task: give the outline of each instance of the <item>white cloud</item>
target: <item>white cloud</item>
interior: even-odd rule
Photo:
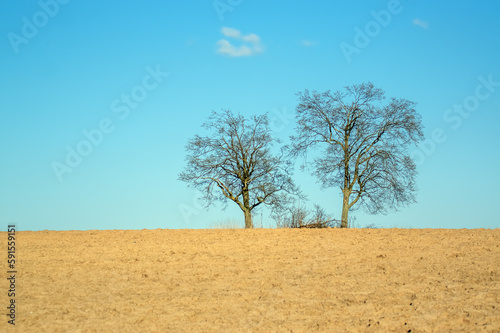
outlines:
[[[316,46],[318,43],[314,41],[306,40],[302,40],[301,43],[302,45],[307,47]]]
[[[241,34],[239,30],[232,28],[227,27],[223,27],[221,30],[222,34],[227,37],[229,37],[238,38]]]
[[[260,43],[260,37],[259,37],[255,34],[248,34],[250,35],[242,36],[241,38],[243,41],[255,43]]]
[[[222,39],[217,42],[217,53],[223,54],[234,57],[249,56],[259,53],[263,52],[263,47],[260,40],[260,37],[255,34],[242,35],[240,31],[236,29],[227,27],[222,27],[221,32],[225,37],[232,38],[243,43],[238,47],[234,45],[227,39]]]
[[[217,48],[217,53],[225,54],[231,56],[237,57],[242,56],[248,56],[253,54],[252,50],[248,47],[244,45],[239,47],[238,48],[232,45],[228,40],[224,39],[217,41],[218,50]]]
[[[422,28],[427,29],[428,27],[428,23],[419,19],[415,18],[412,22],[413,24]]]

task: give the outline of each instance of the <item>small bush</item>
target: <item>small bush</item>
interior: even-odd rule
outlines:
[[[340,226],[340,221],[330,218],[325,212],[319,205],[315,205],[313,213],[311,218],[308,218],[309,213],[304,207],[298,206],[296,208],[292,208],[288,209],[286,213],[279,216],[275,216],[275,220],[278,228],[329,228],[336,227]]]

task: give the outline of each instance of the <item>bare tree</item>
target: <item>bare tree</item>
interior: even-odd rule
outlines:
[[[307,90],[298,93],[300,101],[296,109],[297,126],[296,135],[292,137],[292,156],[301,155],[305,157],[310,148],[322,146],[321,154],[312,161],[313,173],[324,188],[339,186],[343,195],[341,227],[348,227],[348,210],[358,202],[369,213],[387,213],[388,209],[398,209],[402,206],[415,202],[416,185],[415,187],[416,167],[407,149],[412,145],[417,145],[423,138],[421,118],[415,109],[415,103],[404,99],[391,98],[388,103],[383,104],[384,92],[369,82],[361,84],[345,87],[345,91],[319,93],[315,91],[311,93]]]
[[[279,141],[272,138],[267,115],[253,116],[249,121],[240,115],[235,115],[228,110],[221,113],[213,112],[203,127],[213,133],[209,136],[203,137],[197,135],[187,143],[186,150],[188,151],[186,168],[179,176],[180,180],[187,182],[191,186],[203,190],[205,203],[207,207],[215,200],[225,203],[230,200],[236,203],[244,213],[245,223],[245,228],[253,228],[252,215],[252,210],[262,204],[269,205],[273,209],[286,205],[293,195],[301,195],[290,176],[293,166],[282,149],[279,154],[274,155],[271,151],[272,146]]]

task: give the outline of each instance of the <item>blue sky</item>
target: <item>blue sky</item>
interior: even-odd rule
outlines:
[[[499,164],[500,84],[500,3],[496,1],[437,2],[433,1],[263,1],[259,0],[181,1],[112,1],[44,0],[4,3],[0,16],[0,224],[17,223],[19,230],[61,230],[171,228],[206,228],[229,219],[243,223],[243,213],[231,202],[223,212],[219,205],[206,210],[197,203],[198,193],[176,179],[185,165],[185,143],[198,132],[211,110],[231,109],[244,115],[269,113],[276,136],[286,140],[294,128],[295,93],[304,89],[324,91],[370,80],[388,95],[417,101],[428,141],[412,153],[418,163],[418,203],[390,215],[372,216],[356,210],[356,225],[407,228],[500,228]],[[312,203],[318,203],[339,219],[341,211],[340,189],[332,188],[323,191],[310,175],[297,171],[294,177]],[[254,218],[267,226],[274,225],[264,210]],[[74,157],[71,150],[86,156]]]

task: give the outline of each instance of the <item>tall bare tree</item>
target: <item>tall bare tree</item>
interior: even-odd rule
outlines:
[[[415,202],[416,185],[415,187],[416,166],[409,154],[409,147],[417,144],[424,138],[422,130],[421,118],[415,109],[415,103],[404,99],[391,98],[387,103],[383,103],[385,93],[370,82],[346,87],[344,91],[319,93],[315,91],[311,93],[307,90],[298,93],[300,102],[296,109],[297,128],[296,135],[291,137],[292,143],[292,154],[306,156],[311,148],[321,146],[323,151],[312,161],[313,173],[324,188],[339,186],[343,194],[341,227],[348,227],[348,210],[358,203],[369,213],[387,213],[388,209],[398,209],[402,206]]]
[[[211,131],[212,135],[203,137],[197,135],[185,145],[188,152],[186,169],[178,176],[180,180],[187,182],[190,186],[203,190],[206,207],[216,200],[226,203],[230,200],[236,203],[244,213],[245,223],[245,228],[253,228],[252,215],[252,210],[263,204],[271,206],[271,209],[277,209],[287,204],[293,195],[301,195],[290,176],[293,166],[282,149],[277,155],[271,152],[273,144],[280,142],[272,138],[267,115],[255,116],[248,120],[227,110],[220,113],[213,112],[203,126],[206,130]]]

